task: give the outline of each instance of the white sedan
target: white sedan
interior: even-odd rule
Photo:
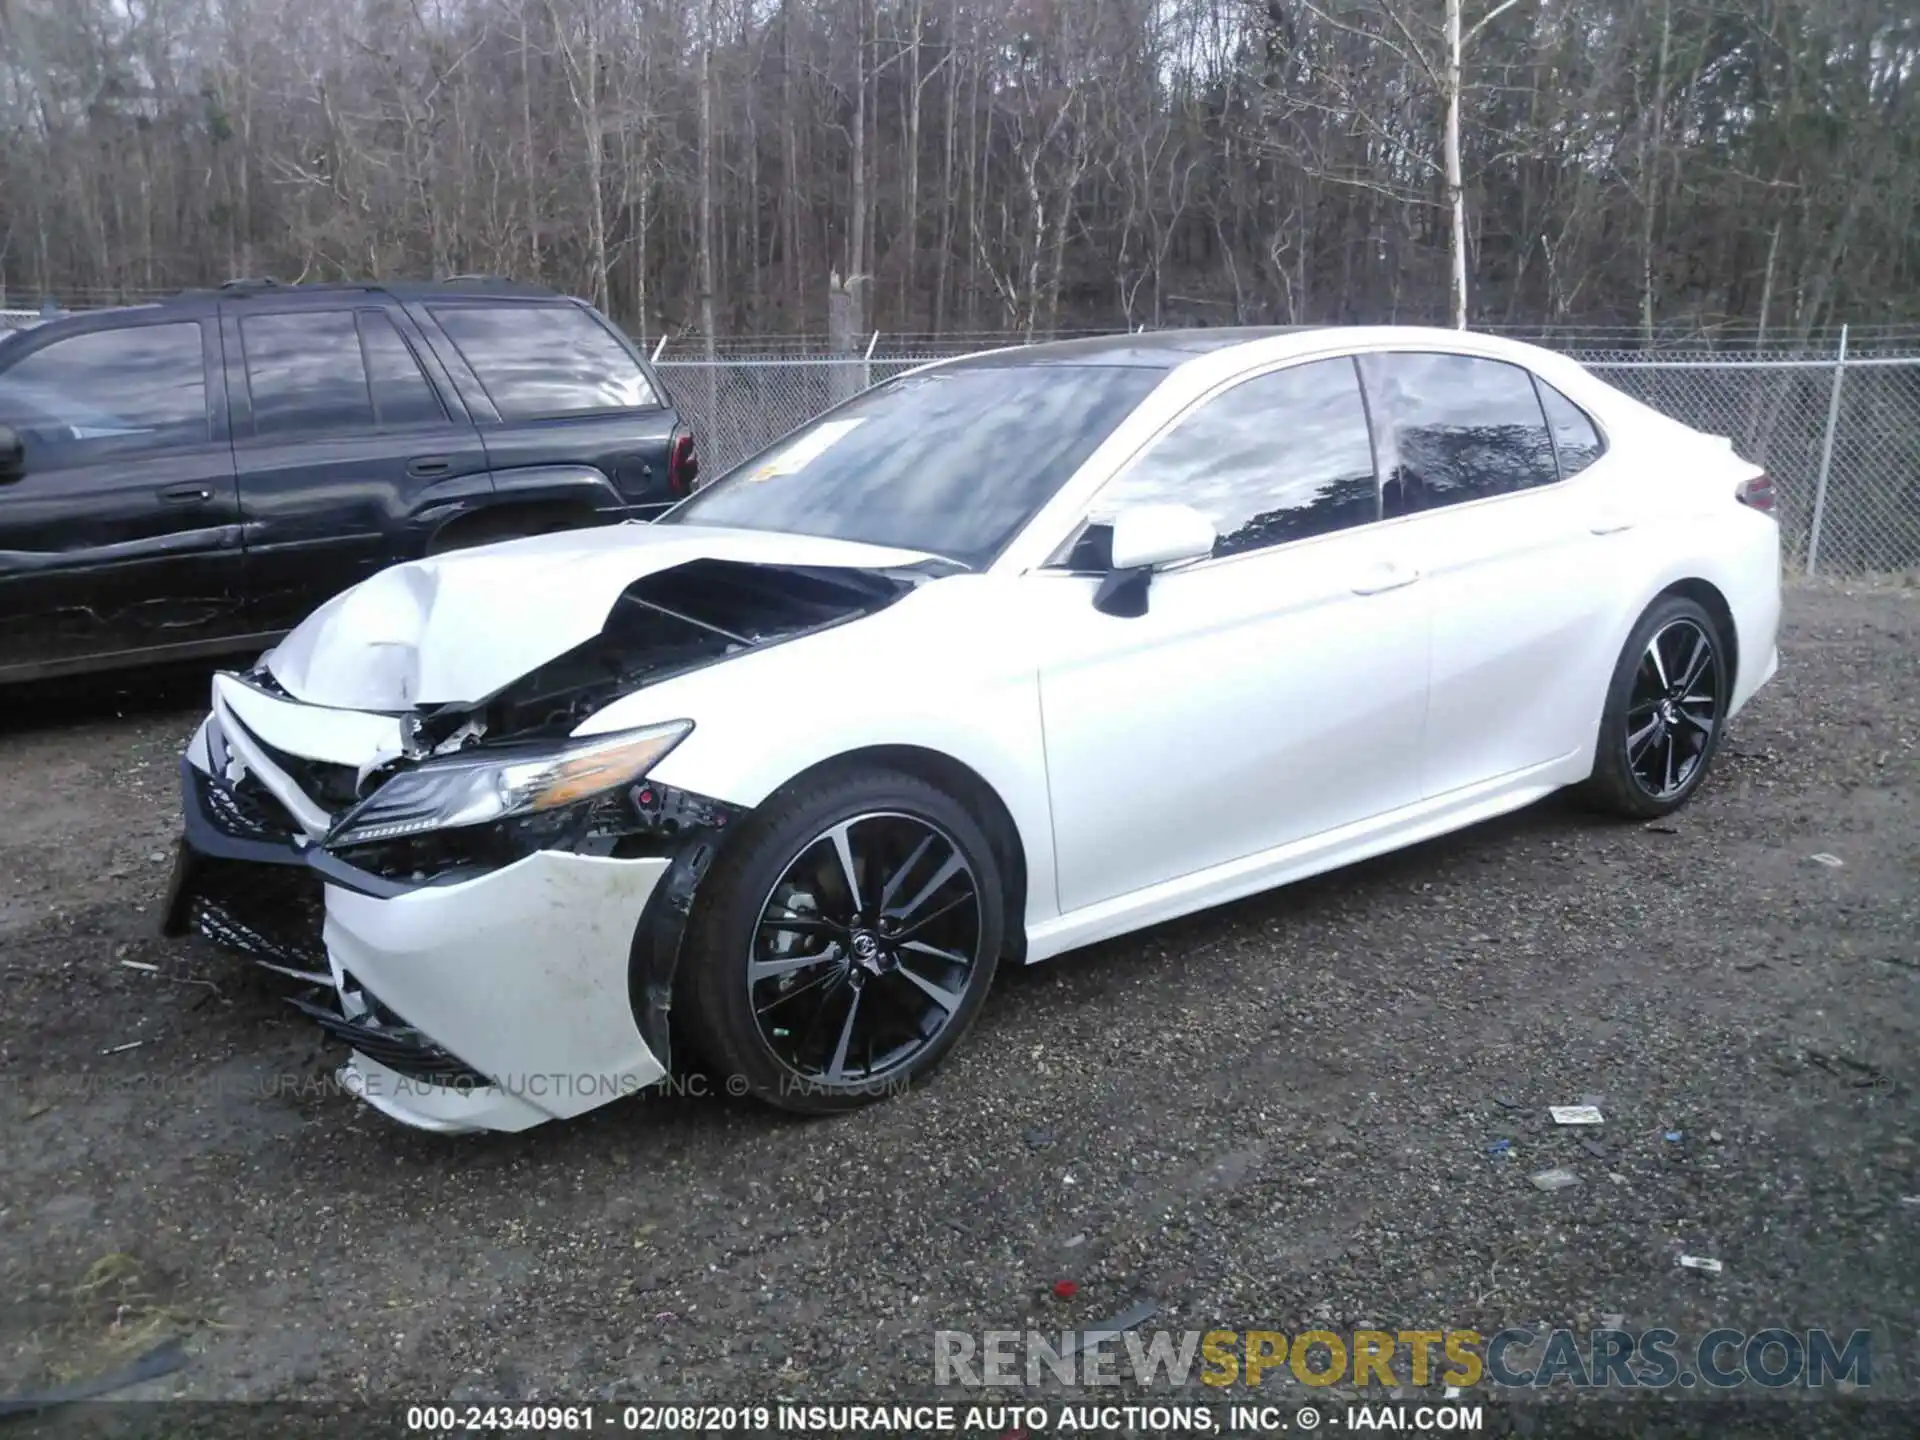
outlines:
[[[1781,571],[1770,484],[1728,444],[1663,417],[1553,353],[1476,334],[1388,328],[1265,332],[1227,329],[1064,342],[945,361],[878,386],[814,420],[653,523],[549,535],[392,566],[325,604],[247,673],[223,673],[183,762],[186,825],[167,921],[226,942],[303,983],[299,1004],[350,1048],[342,1082],[391,1117],[426,1128],[519,1130],[653,1085],[673,1066],[794,1110],[842,1110],[922,1078],[966,1033],[1000,964],[1033,961],[1448,832],[1571,786],[1628,818],[1671,812],[1701,785],[1727,723],[1775,671]]]

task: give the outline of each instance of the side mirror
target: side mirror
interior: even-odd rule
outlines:
[[[25,473],[25,450],[22,438],[13,427],[0,424],[0,483],[8,483],[19,480]]]
[[[1170,503],[1133,506],[1121,511],[1111,524],[1111,567],[1095,595],[1095,607],[1103,613],[1130,619],[1146,613],[1148,588],[1153,570],[1211,556],[1218,536],[1212,521],[1191,506]]]

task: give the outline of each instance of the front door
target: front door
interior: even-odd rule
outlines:
[[[218,364],[218,333],[212,322],[161,316],[115,317],[12,347],[0,373],[0,422],[15,428],[25,443],[25,473],[0,483],[0,678],[22,679],[126,661],[210,653],[247,635],[238,508]]]
[[[1061,911],[1067,913],[1340,828],[1415,802],[1419,797],[1418,749],[1427,691],[1427,618],[1416,571],[1402,564],[1390,528],[1380,526],[1372,452],[1354,364],[1346,358],[1292,365],[1238,383],[1200,403],[1144,451],[1099,497],[1077,549],[1084,556],[1101,520],[1132,504],[1179,501],[1207,513],[1220,537],[1213,557],[1153,577],[1146,615],[1120,619],[1093,608],[1096,575],[1074,573],[1074,560],[1024,577],[1032,633],[1043,637],[1039,671]]]

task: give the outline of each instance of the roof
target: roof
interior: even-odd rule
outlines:
[[[991,351],[949,362],[941,368],[982,368],[1066,364],[1171,369],[1198,356],[1231,347],[1283,335],[1307,333],[1327,327],[1297,326],[1289,327],[1212,327],[1077,338]]]
[[[307,297],[333,298],[343,294],[386,294],[401,299],[426,299],[468,294],[556,299],[558,293],[548,287],[487,276],[456,276],[441,280],[413,280],[282,284],[271,281],[238,280],[213,288],[186,291],[162,304],[193,299],[243,299],[253,297],[270,297],[277,301]]]

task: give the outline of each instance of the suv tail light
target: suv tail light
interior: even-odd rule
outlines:
[[[683,428],[676,428],[671,438],[667,469],[667,481],[670,492],[678,498],[691,494],[699,475],[699,465],[693,433]]]
[[[1772,480],[1763,474],[1741,483],[1736,490],[1736,497],[1741,503],[1764,513],[1772,513],[1775,508],[1775,496]]]

